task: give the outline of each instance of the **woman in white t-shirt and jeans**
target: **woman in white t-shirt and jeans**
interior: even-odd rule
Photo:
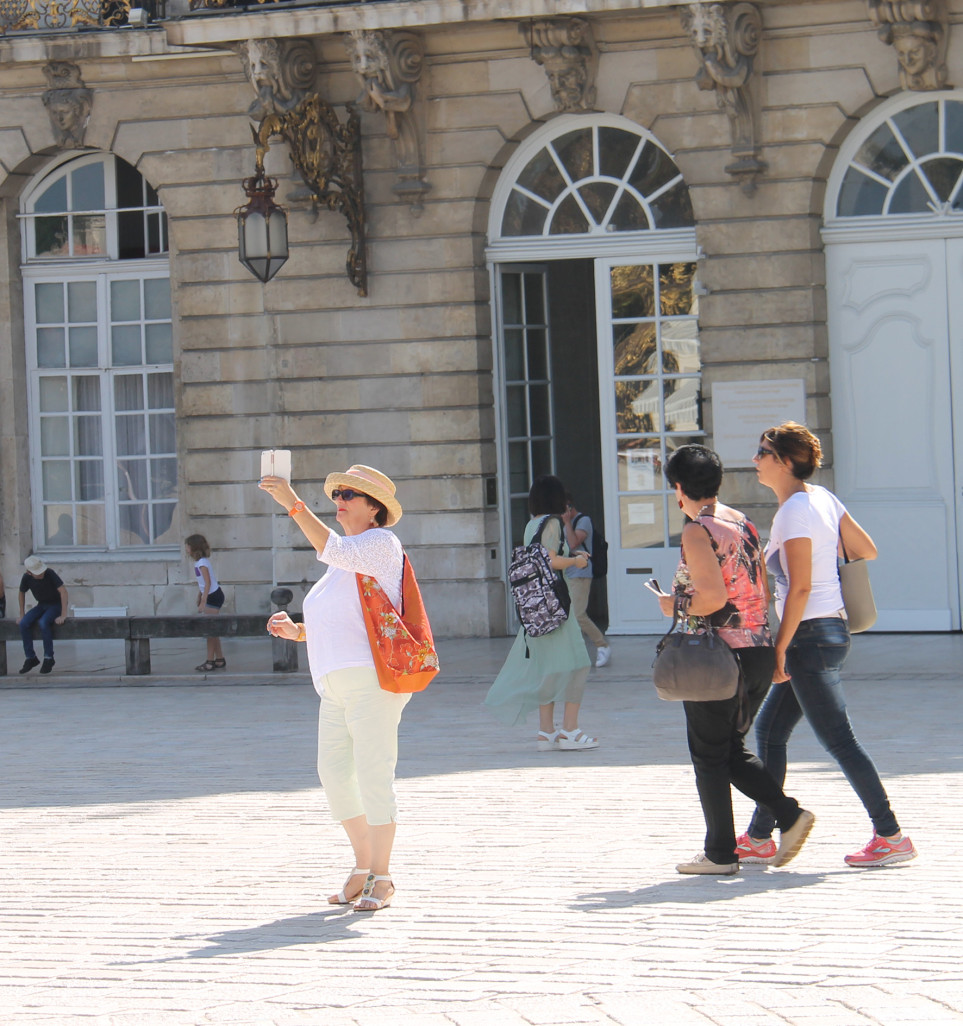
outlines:
[[[788,739],[804,714],[821,744],[834,757],[868,813],[874,828],[874,838],[860,851],[845,857],[846,864],[855,868],[884,866],[913,859],[917,853],[909,837],[903,836],[874,763],[855,738],[848,716],[839,672],[850,649],[850,635],[842,601],[837,566],[838,543],[841,535],[849,556],[874,560],[878,552],[869,534],[850,516],[838,498],[826,489],[806,482],[821,464],[821,443],[806,427],[790,421],[764,432],[754,459],[759,481],[774,492],[779,503],[766,549],[767,568],[775,579],[775,595],[780,624],[775,643],[776,663],[772,687],[755,721],[758,755],[780,785],[785,780]],[[740,862],[771,862],[775,854],[772,815],[758,806],[746,834],[737,840]]]

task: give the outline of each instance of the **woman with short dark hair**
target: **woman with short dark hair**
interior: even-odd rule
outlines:
[[[538,751],[584,750],[598,748],[598,740],[585,734],[578,726],[579,711],[590,666],[590,660],[576,618],[569,616],[558,628],[540,637],[528,637],[521,627],[505,663],[483,702],[504,722],[514,725],[537,708],[539,712]],[[572,566],[583,568],[588,565],[588,555],[582,551],[571,555],[563,536],[562,516],[566,510],[565,487],[553,474],[536,477],[529,492],[529,510],[531,517],[524,531],[524,544],[529,545],[541,528],[541,543],[549,551],[552,568],[557,572]],[[564,703],[561,728],[555,725],[555,703]]]
[[[683,703],[687,726],[688,744],[706,824],[705,850],[675,868],[682,874],[733,874],[739,871],[731,796],[731,784],[768,810],[780,827],[780,846],[772,861],[781,866],[795,856],[807,838],[815,817],[787,795],[757,757],[745,749],[744,736],[770,685],[775,659],[768,623],[768,596],[758,533],[743,513],[717,501],[724,471],[717,453],[701,445],[684,445],[669,456],[664,473],[687,520],[682,532],[681,557],[673,585],[673,594],[659,597],[663,614],[673,616],[675,602],[682,599],[691,630],[710,625],[735,654],[741,673],[740,693],[728,700]]]

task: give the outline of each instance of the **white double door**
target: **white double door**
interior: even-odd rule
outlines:
[[[960,630],[963,487],[963,239],[927,238],[883,242],[867,239],[826,245],[835,490],[854,516],[872,534],[881,554],[870,571],[879,612],[877,629],[897,631]]]

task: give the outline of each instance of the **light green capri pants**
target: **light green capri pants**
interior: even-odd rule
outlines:
[[[327,797],[331,813],[336,820],[342,821],[364,815],[369,825],[384,825],[396,821],[397,809],[393,787],[398,748],[397,735],[402,712],[411,694],[394,694],[381,689],[374,667],[354,667],[330,672],[321,678],[323,690],[319,714],[318,774]]]

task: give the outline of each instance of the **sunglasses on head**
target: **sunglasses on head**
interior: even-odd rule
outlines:
[[[350,501],[357,497],[370,498],[365,493],[349,488],[334,488],[331,493],[331,498],[335,500],[342,498],[346,501]]]

